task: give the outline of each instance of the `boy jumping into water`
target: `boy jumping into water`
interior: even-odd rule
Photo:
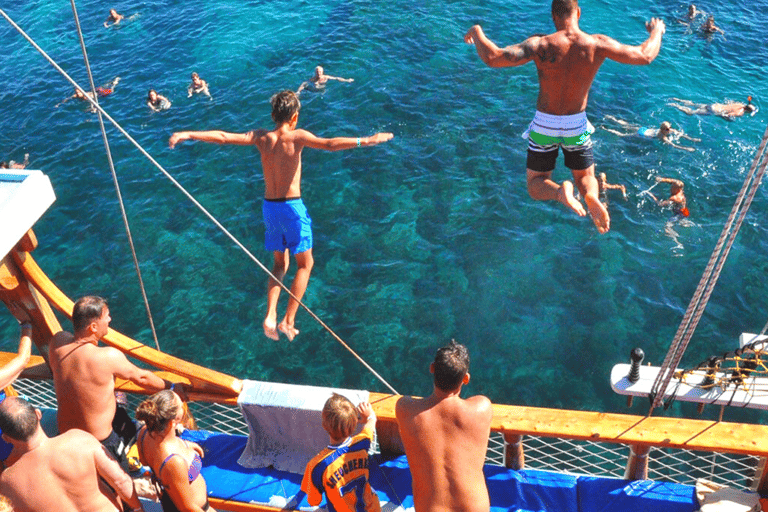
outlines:
[[[254,130],[244,133],[230,133],[221,131],[177,132],[170,137],[169,144],[171,148],[186,139],[218,144],[249,145],[256,146],[260,152],[265,186],[263,209],[265,228],[265,248],[274,254],[273,274],[281,283],[289,267],[289,252],[294,255],[298,269],[291,288],[292,296],[288,302],[285,318],[277,325],[277,306],[281,284],[270,278],[267,291],[268,309],[263,325],[265,335],[274,340],[279,340],[278,330],[283,333],[292,341],[299,332],[294,325],[300,301],[306,289],[313,265],[311,220],[301,199],[301,155],[304,147],[333,151],[375,145],[392,139],[393,133],[378,133],[369,137],[351,137],[321,138],[303,129],[296,129],[300,107],[299,99],[293,91],[283,91],[274,95],[271,100],[275,130]]]

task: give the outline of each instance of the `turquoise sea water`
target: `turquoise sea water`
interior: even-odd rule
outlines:
[[[354,84],[331,82],[324,91],[303,93],[300,126],[324,137],[393,131],[395,139],[380,147],[334,153],[305,150],[303,195],[314,222],[316,264],[304,301],[401,393],[421,395],[431,392],[428,368],[436,347],[454,338],[470,346],[473,379],[467,390],[503,403],[623,412],[625,400],[610,391],[609,370],[638,345],[656,365],[663,359],[760,142],[767,112],[768,29],[760,20],[768,1],[700,4],[727,33],[707,39],[676,20],[687,7],[678,1],[655,0],[636,7],[623,2],[583,0],[581,28],[637,45],[646,38],[644,21],[656,15],[668,26],[660,56],[647,68],[605,63],[593,86],[588,115],[598,129],[607,114],[650,127],[664,120],[702,140],[693,154],[638,137],[621,138],[599,129],[594,136],[597,171],[628,187],[628,201],[610,193],[611,232],[600,237],[589,219],[578,218],[556,204],[533,202],[525,190],[525,141],[519,138],[534,112],[537,84],[534,64],[502,70],[487,69],[461,37],[476,22],[502,47],[553,29],[547,2],[455,1],[415,2],[312,1],[104,2],[77,2],[97,86],[120,75],[117,91],[101,101],[105,109],[268,267],[272,257],[263,248],[261,173],[257,151],[192,143],[169,151],[166,139],[175,130],[217,128],[232,131],[271,126],[269,96],[280,89],[297,88],[319,64],[331,75],[355,78]],[[386,390],[304,312],[299,312],[297,340],[274,342],[262,336],[266,278],[262,272],[207,220],[111,126],[108,133],[162,349],[167,352],[243,378]],[[34,256],[58,285],[72,297],[94,293],[109,298],[115,328],[150,344],[151,338],[95,115],[79,102],[53,107],[73,90],[6,22],[0,19],[0,159],[22,160],[24,152],[50,177],[59,200],[35,227],[41,245]],[[759,192],[683,362],[687,367],[735,347],[741,331],[758,332],[768,319],[768,240],[765,221],[766,191]],[[82,85],[88,84],[69,2],[9,2],[1,6]],[[746,99],[749,94],[764,108],[758,115],[729,122],[716,117],[690,117],[665,105],[670,96],[705,102]],[[678,222],[644,195],[659,175],[684,180],[691,217]],[[192,70],[208,81],[214,99],[185,96]],[[171,110],[151,114],[144,101],[149,87],[172,99]],[[102,28],[109,6],[135,18],[116,28]],[[6,315],[0,322],[6,349],[14,347],[17,327]],[[559,160],[555,178],[569,176]]]

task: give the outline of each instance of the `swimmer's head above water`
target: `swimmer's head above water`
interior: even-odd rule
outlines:
[[[665,122],[662,122],[659,129],[660,133],[665,134],[666,134],[670,133],[671,129],[671,123],[667,121],[663,121]]]

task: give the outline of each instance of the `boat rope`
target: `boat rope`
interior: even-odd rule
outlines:
[[[400,394],[311,310],[290,291],[284,284],[233,235],[166,170],[116,121],[96,102],[86,94],[86,100],[98,111],[131,143],[194,205],[255,263],[291,297],[339,343],[351,354],[383,384],[394,394]],[[69,82],[77,89],[85,93],[78,83],[74,80],[6,14],[4,10],[0,8],[0,14]]]
[[[155,327],[138,260],[124,203],[112,156],[110,147],[101,112],[97,109],[97,114],[103,141],[123,220],[139,284],[155,345],[158,351],[161,351]],[[81,47],[94,101],[98,105],[98,96],[93,78],[77,10],[75,0],[71,0],[71,5]]]
[[[768,141],[768,128],[767,128],[749,171],[703,274],[681,322],[668,352],[662,364],[651,389],[650,398],[652,403],[648,415],[661,404],[666,390],[701,317],[705,309],[731,247],[760,184],[768,162],[766,155],[766,145]]]

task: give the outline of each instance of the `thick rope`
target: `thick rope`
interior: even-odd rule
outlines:
[[[749,172],[739,193],[718,241],[671,345],[652,387],[651,394],[652,404],[648,414],[661,404],[663,396],[702,315],[721,272],[722,268],[761,181],[768,162],[765,151],[768,140],[768,128],[766,130]],[[759,170],[754,174],[759,165]]]
[[[123,220],[124,225],[131,251],[137,276],[152,334],[157,350],[160,351],[159,343],[140,268],[133,240],[127,215],[114,165],[102,115],[99,108],[97,113],[103,141]],[[86,68],[90,84],[94,102],[98,105],[98,96],[92,74],[76,7],[75,0],[71,0],[71,4]]]
[[[113,126],[145,156],[148,160],[212,222],[255,263],[272,279],[276,281],[285,292],[292,298],[305,310],[339,343],[348,351],[367,369],[394,394],[400,394],[313,312],[302,302],[296,298],[288,288],[233,235],[210,213],[127,132],[105,111],[86,94],[86,100],[98,111],[111,122]],[[84,93],[86,92],[38,45],[0,8],[0,14],[69,82],[77,89]]]

